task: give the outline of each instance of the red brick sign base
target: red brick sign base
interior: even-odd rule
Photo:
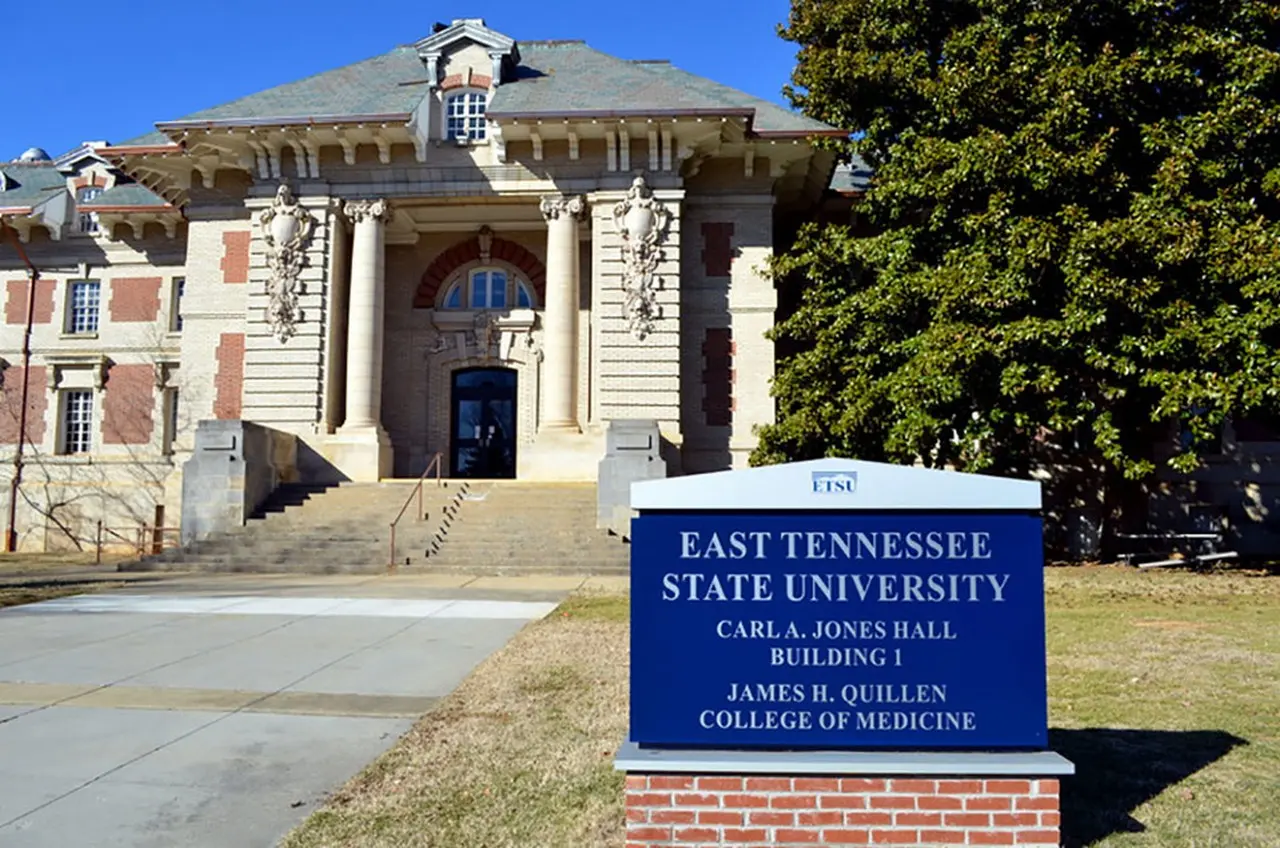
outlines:
[[[1058,846],[1060,833],[1059,781],[1055,779],[944,777],[803,777],[629,773],[626,780],[627,848],[657,848],[661,846],[754,846],[773,848],[822,845],[921,846],[979,845]]]

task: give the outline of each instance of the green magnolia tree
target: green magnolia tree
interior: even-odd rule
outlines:
[[[845,226],[805,227],[792,250],[774,260],[781,285],[801,287],[800,306],[773,331],[784,354],[775,383],[779,422],[763,430],[755,463],[839,455],[1023,474],[1037,467],[1075,468],[1083,488],[1119,508],[1166,462],[1183,471],[1197,465],[1196,446],[1230,417],[1280,406],[1280,4],[1250,0],[796,0],[781,35],[800,46],[789,97],[804,113],[854,133],[844,152],[860,154],[874,169],[874,183],[858,208],[869,229],[856,234]],[[1194,437],[1170,439],[1171,421]]]

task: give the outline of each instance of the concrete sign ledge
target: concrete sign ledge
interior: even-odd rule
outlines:
[[[1020,776],[1047,777],[1075,774],[1075,764],[1051,751],[1029,752],[905,752],[697,750],[644,749],[629,740],[620,747],[615,763],[616,770],[635,773],[766,774],[806,775],[823,774],[857,775]]]
[[[789,464],[637,482],[631,485],[631,506],[633,510],[696,511],[725,512],[755,510],[778,512],[819,511],[1009,511],[1036,512],[1042,507],[1040,482],[845,459],[823,459]]]

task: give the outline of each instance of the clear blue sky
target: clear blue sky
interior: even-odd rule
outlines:
[[[457,5],[377,0],[305,0],[287,3],[270,0],[222,0],[198,5],[175,0],[140,0],[72,12],[26,0],[7,0],[0,22],[0,161],[10,160],[35,145],[56,156],[87,140],[122,141],[150,131],[156,121],[169,120],[261,90],[370,57],[430,34],[434,22],[482,16],[490,27],[517,39],[582,39],[597,49],[625,58],[664,58],[685,69],[779,103],[794,61],[794,45],[777,38],[776,27],[789,14],[788,0],[712,0],[660,3],[577,0],[458,0]]]

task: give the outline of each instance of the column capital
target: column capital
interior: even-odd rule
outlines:
[[[373,200],[345,201],[344,208],[345,213],[355,224],[370,220],[375,220],[385,224],[390,218],[392,208],[388,200],[381,199]]]
[[[544,217],[548,222],[559,219],[563,216],[578,219],[582,217],[586,210],[586,201],[581,195],[564,196],[560,195],[548,195],[541,198],[540,208]]]

